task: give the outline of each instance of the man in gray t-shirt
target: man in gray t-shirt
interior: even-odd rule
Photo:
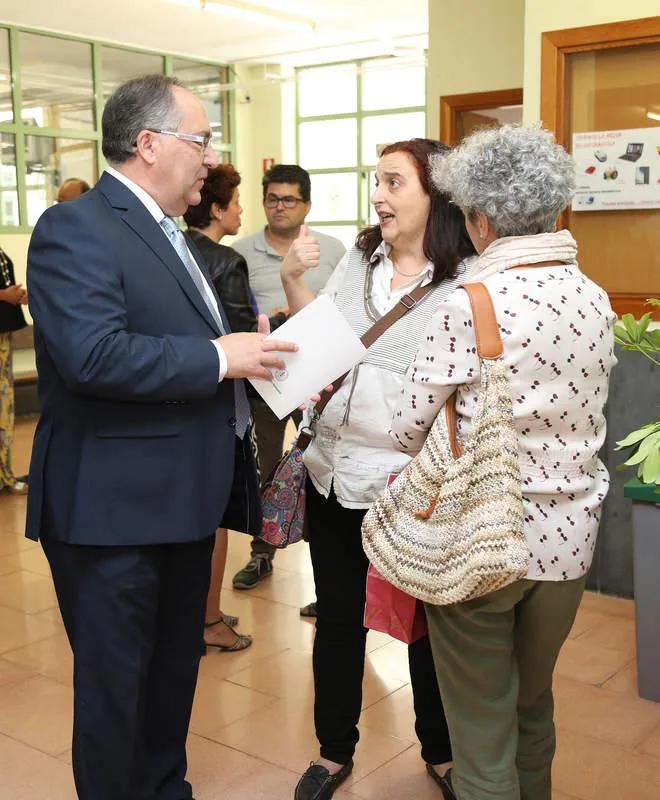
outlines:
[[[285,309],[287,302],[280,278],[281,263],[298,235],[311,207],[311,183],[309,173],[298,165],[276,165],[263,176],[263,205],[268,224],[254,235],[243,238],[231,246],[245,258],[248,267],[250,287],[254,294],[259,311],[271,317],[277,312]],[[257,440],[262,480],[266,479],[282,454],[285,430],[288,418],[280,421],[260,397],[251,395],[251,400]],[[252,542],[251,557],[247,565],[233,576],[233,587],[240,589],[251,589],[273,572],[272,560],[276,549],[255,537]],[[323,288],[345,251],[343,244],[336,238],[314,231],[320,245],[320,265],[305,275],[310,289],[316,293]]]
[[[274,310],[286,307],[286,298],[280,279],[281,262],[295,239],[299,236],[300,230],[311,207],[309,188],[309,175],[300,166],[276,165],[264,178],[264,210],[269,223],[256,233],[233,243],[232,247],[245,258],[248,266],[250,286],[254,294],[260,312],[272,317]],[[338,239],[313,230],[314,237],[318,239],[321,251],[320,265],[306,275],[310,289],[316,293],[322,289],[346,250]],[[288,175],[291,170],[300,171],[307,179],[307,186],[299,182],[291,182],[296,175]],[[289,180],[281,180],[278,171],[288,171],[283,175]]]

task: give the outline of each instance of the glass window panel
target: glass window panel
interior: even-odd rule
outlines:
[[[96,158],[96,142],[30,135],[25,137],[26,148],[26,177],[28,224],[33,226],[43,211],[55,201],[57,190],[61,183],[70,178],[80,178],[91,185],[95,183],[97,171]]]
[[[357,119],[344,119],[301,123],[299,127],[299,142],[300,162],[302,166],[308,169],[327,169],[357,166],[357,156],[356,148],[357,126]]]
[[[17,185],[15,136],[3,133],[0,137],[0,226],[19,226],[19,217]]]
[[[312,195],[312,207],[309,219],[322,221],[345,220],[357,220],[358,214],[357,195],[358,197],[357,173],[332,173],[328,174],[315,174],[311,175]]]
[[[298,92],[299,116],[315,116],[348,113],[353,113],[357,111],[357,69],[355,63],[317,69],[302,70],[298,74]]]
[[[364,164],[375,164],[378,159],[378,154],[382,147],[390,143],[416,137],[425,137],[425,112],[420,112],[380,115],[364,118],[362,122],[362,160]]]
[[[133,78],[148,74],[162,74],[164,70],[164,59],[158,55],[132,52],[118,48],[108,47],[101,47],[103,90],[103,101],[105,102],[116,89],[125,82]]]
[[[229,90],[223,86],[227,83],[227,70],[222,67],[194,62],[182,59],[173,59],[173,73],[178,78],[193,92],[198,96],[203,103],[207,111],[213,134],[213,144],[228,143],[230,139],[228,115]]]
[[[316,228],[312,222],[310,227],[314,228],[320,232],[338,239],[343,243],[345,248],[348,250],[354,246],[359,228],[355,226],[316,225]]]
[[[20,33],[22,105],[22,120],[41,127],[79,129],[94,129],[94,103],[92,73],[92,53],[91,44],[27,33]]]
[[[402,63],[396,59],[376,59],[378,60],[363,62],[362,93],[362,108],[367,111],[401,107],[424,106],[426,102],[425,93],[425,65],[421,63]]]
[[[9,34],[7,29],[0,28],[0,122],[13,122],[12,91],[11,74],[9,52]]]

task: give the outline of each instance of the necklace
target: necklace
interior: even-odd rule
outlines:
[[[393,268],[395,272],[402,276],[409,277],[417,277],[421,275],[424,270],[424,268],[418,272],[412,273],[402,272],[404,271],[400,270],[394,262],[392,262]]]

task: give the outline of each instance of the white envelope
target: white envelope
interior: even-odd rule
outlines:
[[[250,382],[275,414],[282,419],[326,386],[349,370],[365,356],[366,349],[336,306],[326,295],[322,295],[293,316],[266,338],[293,342],[299,345],[298,353],[280,353],[285,363],[285,370],[273,371],[273,382],[251,377]]]

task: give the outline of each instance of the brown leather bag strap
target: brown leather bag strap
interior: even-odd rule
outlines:
[[[503,346],[500,335],[491,295],[485,284],[481,283],[473,283],[460,286],[468,293],[471,305],[477,350],[481,359],[492,360],[498,358],[503,354]],[[456,391],[447,400],[445,404],[445,412],[450,441],[450,446],[454,460],[458,458],[463,454],[463,449],[458,441],[457,434]],[[516,266],[509,269],[526,269],[538,267],[563,266],[562,262],[554,261],[547,261],[539,263]]]
[[[392,309],[379,319],[361,338],[362,343],[367,349],[389,328],[406,314],[413,309],[432,291],[437,287],[433,284],[428,284],[424,286],[418,286],[409,293],[404,295],[395,305]]]
[[[488,360],[492,360],[501,356],[503,352],[503,347],[491,296],[484,283],[469,283],[461,286],[468,294],[472,310],[477,350],[481,358]],[[565,266],[560,261],[545,261],[540,263],[520,265],[508,269],[529,269],[542,267]]]
[[[468,294],[472,311],[477,351],[480,358],[490,360],[500,357],[503,353],[503,348],[491,295],[484,283],[472,283],[461,286]],[[458,441],[457,432],[456,391],[446,400],[444,408],[452,455],[456,461],[463,453],[463,449]]]
[[[361,338],[361,342],[367,349],[395,323],[413,309],[437,286],[431,283],[424,286],[420,285],[410,292],[406,294],[396,303],[394,307],[374,323]],[[331,392],[321,392],[321,398],[315,407],[316,417],[320,416],[334,394],[339,390],[348,374],[347,372],[333,381]],[[313,439],[312,430],[307,433],[304,428],[298,436],[297,446],[304,451]]]
[[[503,348],[491,295],[484,283],[480,283],[466,284],[460,287],[468,293],[472,311],[477,349],[480,358],[491,360],[498,358],[503,354]]]
[[[367,349],[395,323],[406,314],[417,306],[419,302],[435,288],[435,284],[429,284],[425,286],[418,286],[411,292],[405,295],[397,302],[393,308],[373,324],[361,338],[361,342]],[[333,382],[333,388],[331,392],[323,392],[321,399],[316,405],[316,413],[320,415],[334,394],[340,388],[349,373],[345,373]]]

